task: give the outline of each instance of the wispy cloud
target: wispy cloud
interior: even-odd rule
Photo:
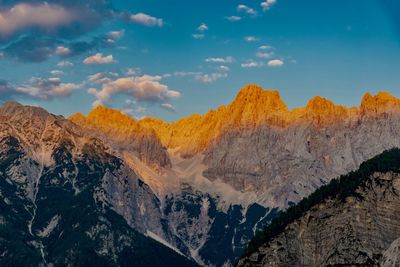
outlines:
[[[58,67],[71,67],[75,65],[73,63],[69,61],[64,60],[62,61],[61,61],[58,63],[57,64]]]
[[[212,63],[224,63],[222,64],[232,63],[234,62],[234,58],[232,56],[228,56],[224,58],[222,57],[213,57],[207,58],[206,57],[205,62]]]
[[[263,46],[259,46],[258,49],[263,50],[273,49],[272,48],[272,46],[266,45],[261,45]]]
[[[119,75],[112,73],[108,72],[100,72],[88,76],[87,78],[89,82],[99,84],[105,84],[111,82],[112,82],[112,78],[113,77],[117,77]],[[111,77],[109,76],[113,76]]]
[[[276,4],[277,1],[275,0],[265,0],[265,1],[261,3],[261,7],[262,7],[264,12],[272,8],[272,6]]]
[[[244,40],[248,42],[255,42],[259,41],[259,38],[255,36],[248,36],[244,37]]]
[[[205,37],[205,35],[203,34],[192,34],[192,36],[194,39],[198,39],[198,40],[206,38]]]
[[[195,76],[195,80],[199,81],[203,83],[211,83],[216,81],[222,78],[224,78],[228,77],[228,75],[227,73],[223,73],[217,72],[219,73],[203,74],[199,74]]]
[[[191,76],[199,75],[203,74],[200,72],[184,71],[175,71],[173,74],[173,76],[178,77],[184,77]],[[169,76],[171,76],[170,74]]]
[[[165,24],[164,23],[163,19],[154,17],[150,15],[143,13],[138,13],[130,16],[130,21],[146,26],[151,27],[156,27],[154,26],[161,27]]]
[[[257,55],[256,56],[257,58],[268,59],[272,57],[273,57],[274,53],[273,52],[267,53],[263,52],[259,52],[255,54]]]
[[[107,35],[108,37],[113,39],[116,40],[117,40],[123,37],[125,33],[125,31],[123,30],[119,30],[121,31],[111,31],[107,33]]]
[[[207,32],[209,28],[208,27],[205,23],[201,23],[196,29],[197,33],[192,34],[192,37],[195,39],[199,39],[197,40],[204,39],[206,35],[205,34],[206,30]]]
[[[51,73],[50,74],[54,76],[59,76],[63,74],[64,74],[64,72],[60,70],[53,70],[49,72]]]
[[[218,71],[225,72],[229,72],[230,70],[230,68],[229,67],[224,65],[221,65],[216,68]]]
[[[247,5],[241,4],[237,6],[237,11],[247,13],[245,14],[253,15],[253,16],[257,15],[257,11],[252,8],[248,7]]]
[[[164,103],[160,105],[162,108],[170,111],[175,111],[175,108],[172,104],[168,103]]]
[[[200,24],[200,26],[196,29],[200,32],[204,32],[208,30],[208,26],[204,23]]]
[[[242,69],[243,68],[256,68],[264,66],[264,63],[251,60],[249,61],[241,64]]]
[[[242,18],[239,16],[226,16],[225,19],[232,22],[240,21]]]

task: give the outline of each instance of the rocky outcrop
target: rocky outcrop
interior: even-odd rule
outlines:
[[[384,155],[373,163],[346,177],[342,178],[340,182],[330,184],[324,189],[318,191],[307,200],[287,212],[286,218],[290,218],[291,213],[299,212],[309,202],[319,197],[324,199],[302,212],[302,215],[285,225],[282,220],[282,229],[272,233],[270,229],[278,229],[277,225],[267,228],[268,234],[264,243],[239,261],[238,266],[378,266],[398,266],[398,256],[400,229],[400,178],[400,150]],[[359,176],[372,171],[372,174],[366,174],[366,179],[362,178],[360,184],[353,190],[351,185]],[[374,173],[374,166],[387,168]],[[383,163],[382,159],[387,160],[391,164]]]

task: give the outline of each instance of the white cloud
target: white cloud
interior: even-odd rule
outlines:
[[[60,67],[72,67],[74,64],[72,62],[68,61],[62,61],[58,63],[57,66]]]
[[[85,64],[106,64],[113,63],[115,62],[112,55],[104,56],[103,57],[102,53],[96,53],[95,55],[87,57],[83,62]]]
[[[216,69],[222,72],[229,72],[230,70],[231,69],[227,66],[223,65],[220,66]]]
[[[101,73],[97,73],[88,76],[88,81],[94,83],[101,84],[105,84],[111,82],[112,80],[111,78],[107,77],[107,74],[110,74],[105,72],[99,72]],[[115,76],[114,74],[113,76]]]
[[[55,53],[59,56],[63,57],[67,56],[71,54],[71,50],[69,48],[62,46],[58,46],[55,51]]]
[[[52,74],[50,75],[57,76],[62,75],[64,72],[60,70],[53,70],[49,72]]]
[[[160,105],[161,107],[167,110],[174,111],[175,111],[175,107],[171,104],[167,103],[164,103]]]
[[[176,71],[172,74],[177,77],[181,77],[192,76],[199,75],[202,73],[200,72],[194,72],[180,71]]]
[[[205,62],[212,63],[224,63],[222,64],[232,63],[234,62],[234,58],[230,56],[223,58],[218,57],[208,58],[205,59]]]
[[[204,23],[202,23],[197,29],[198,31],[203,32],[208,30],[208,26]]]
[[[258,40],[260,39],[255,36],[247,36],[243,39],[246,41],[249,42],[253,42],[260,41]]]
[[[115,40],[119,39],[123,37],[125,32],[124,30],[119,30],[121,31],[111,31],[107,33],[107,36],[113,39],[114,40]]]
[[[239,16],[228,16],[224,18],[227,20],[233,22],[240,21],[241,19],[241,17]]]
[[[278,59],[273,59],[275,60],[271,60],[268,62],[268,66],[273,67],[280,67],[284,65],[284,62],[283,61]]]
[[[161,77],[157,76],[144,75],[137,77],[125,77],[110,81],[106,83],[102,84],[102,88],[98,90],[94,88],[89,89],[89,93],[95,96],[97,99],[94,103],[94,105],[102,104],[108,101],[115,95],[121,94],[125,94],[133,96],[136,100],[143,101],[147,101],[156,102],[179,97],[180,93],[176,91],[170,90],[167,85],[160,83]]]
[[[256,53],[256,57],[264,59],[268,59],[272,57],[274,54],[275,53],[270,52],[272,53],[264,53],[258,52],[260,53]]]
[[[272,48],[272,47],[268,45],[261,45],[263,46],[259,46],[258,49],[263,50],[273,49]]]
[[[67,25],[75,21],[78,17],[77,13],[72,10],[67,9],[61,6],[47,3],[33,5],[31,4],[20,3],[13,6],[13,7],[6,9],[1,9],[0,14],[0,35],[6,36],[27,28],[35,27],[40,29],[49,30],[53,30],[59,27]]]
[[[126,71],[126,75],[130,76],[135,75],[137,75],[141,73],[141,69],[139,68],[128,68]]]
[[[191,36],[195,39],[203,39],[205,38],[205,34],[204,33],[208,30],[208,26],[204,23],[202,23],[201,25],[200,23],[200,27],[199,25],[196,30],[197,30],[198,33],[191,34],[193,35]]]
[[[147,14],[141,13],[136,13],[138,14],[131,15],[130,18],[131,21],[145,26],[152,27],[156,26],[161,27],[164,25],[163,19],[154,17]]]
[[[244,68],[256,68],[264,66],[265,65],[261,62],[251,61],[247,61],[249,62],[243,63],[242,62],[241,67]]]
[[[24,94],[33,98],[47,100],[58,97],[65,97],[70,95],[74,91],[80,88],[80,85],[72,83],[62,83],[59,78],[54,78],[45,79],[39,78],[33,77],[35,78],[31,78],[28,85],[22,85],[16,88],[16,91],[21,94]]]
[[[228,77],[228,74],[226,73],[213,73],[209,74],[199,74],[195,76],[195,80],[199,81],[203,83],[211,83],[217,81],[219,79]]]
[[[238,5],[237,10],[240,12],[245,12],[246,14],[253,15],[257,15],[257,11],[254,10],[254,9],[247,6],[243,4],[239,4],[241,5]]]
[[[266,11],[272,8],[273,5],[276,4],[277,1],[275,0],[265,0],[265,1],[261,3],[261,7],[263,8],[263,11]]]
[[[192,34],[192,37],[195,39],[204,39],[205,37],[205,35],[203,34]]]

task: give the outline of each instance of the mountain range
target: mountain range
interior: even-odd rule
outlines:
[[[0,264],[32,265],[45,264],[86,266],[96,264],[111,265],[148,264],[145,260],[155,260],[150,265],[190,266],[197,264],[203,266],[232,266],[257,232],[265,227],[284,210],[291,207],[334,178],[357,170],[362,163],[387,150],[400,146],[400,100],[387,93],[365,94],[359,107],[344,107],[318,96],[310,100],[305,107],[289,110],[277,91],[265,90],[255,85],[249,85],[239,91],[232,103],[202,115],[195,114],[170,124],[154,118],[137,120],[117,110],[99,106],[86,115],[78,113],[67,119],[50,114],[41,108],[24,106],[10,101],[0,108],[0,143],[1,201]],[[10,232],[16,233],[11,239]],[[386,249],[386,243],[380,247]]]

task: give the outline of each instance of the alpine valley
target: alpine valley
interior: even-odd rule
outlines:
[[[263,89],[255,85],[249,85],[240,90],[233,102],[202,115],[195,114],[172,123],[153,118],[137,119],[100,105],[86,115],[78,113],[68,118],[53,115],[38,107],[25,106],[13,101],[5,103],[0,110],[0,266],[233,266],[243,254],[238,263],[242,266],[399,266],[400,222],[399,151],[391,149],[400,147],[400,100],[387,93],[365,94],[359,107],[343,107],[317,95],[304,107],[289,110],[277,91]],[[264,229],[262,233],[247,246],[257,232]],[[340,183],[331,180],[342,175]]]

